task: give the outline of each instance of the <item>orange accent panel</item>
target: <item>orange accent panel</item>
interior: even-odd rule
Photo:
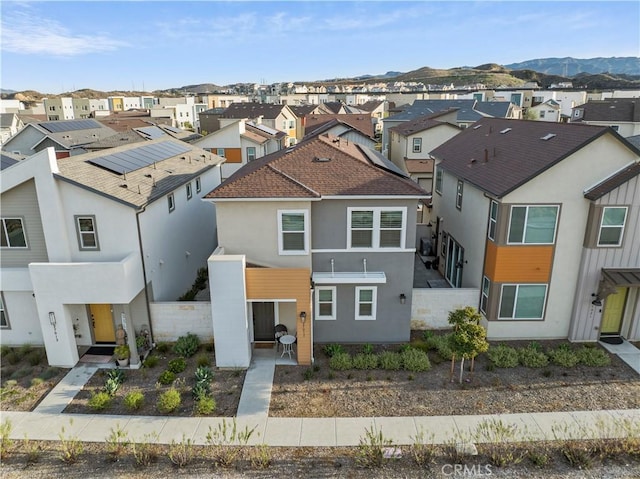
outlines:
[[[247,299],[262,299],[266,300],[291,299],[296,299],[297,335],[297,360],[300,365],[310,365],[312,356],[311,323],[313,316],[311,301],[310,281],[311,271],[306,268],[246,268],[245,272]],[[304,325],[300,319],[300,314],[303,310],[306,314],[306,320]]]
[[[224,149],[225,153],[226,163],[241,163],[242,161],[241,149],[239,148],[226,148]]]
[[[549,282],[552,269],[554,246],[497,246],[493,241],[487,240],[485,263],[485,274],[492,282],[503,283],[521,283],[536,282],[545,283]]]

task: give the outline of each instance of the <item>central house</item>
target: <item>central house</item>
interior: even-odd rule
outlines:
[[[217,367],[249,367],[253,343],[274,341],[274,327],[279,324],[286,326],[289,334],[297,336],[296,352],[299,365],[313,363],[313,342],[400,342],[409,340],[414,257],[416,240],[416,214],[418,203],[427,193],[375,150],[329,135],[321,135],[307,140],[294,147],[251,161],[204,198],[215,203],[219,246],[208,261]]]

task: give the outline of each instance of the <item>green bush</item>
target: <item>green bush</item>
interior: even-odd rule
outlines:
[[[544,352],[539,350],[536,346],[529,345],[527,347],[519,349],[518,353],[519,357],[519,361],[523,366],[531,368],[541,368],[547,366],[549,361],[548,356]]]
[[[51,379],[52,378],[59,374],[60,370],[59,368],[55,367],[48,367],[47,369],[42,372],[39,376],[41,378],[45,380]]]
[[[353,365],[352,359],[350,354],[345,352],[339,352],[332,355],[329,362],[329,368],[337,370],[345,370],[352,369]]]
[[[196,363],[198,367],[203,366],[210,366],[211,362],[209,355],[205,354],[199,354],[196,359]]]
[[[580,364],[592,367],[601,367],[609,365],[611,361],[611,359],[608,353],[602,349],[595,347],[590,347],[584,346],[580,348],[576,353],[578,357]]]
[[[167,353],[171,349],[171,345],[169,343],[165,342],[161,342],[157,344],[156,348],[159,353]]]
[[[364,354],[373,354],[374,352],[374,348],[372,344],[368,343],[367,343],[363,345],[362,350],[361,352]]]
[[[412,340],[410,344],[411,347],[425,352],[426,353],[431,349],[429,345],[424,341],[420,340]]]
[[[198,350],[200,342],[198,337],[194,334],[188,334],[188,335],[179,337],[173,348],[173,350],[176,354],[185,358],[193,356]]]
[[[22,355],[18,352],[14,350],[9,352],[3,356],[3,361],[5,361],[12,365],[15,365],[19,363],[22,359]]]
[[[196,401],[195,412],[198,415],[207,415],[211,414],[215,411],[216,407],[216,400],[212,397],[203,397]]]
[[[184,358],[180,357],[169,361],[167,369],[172,372],[176,374],[183,372],[186,368],[187,364]]]
[[[102,391],[92,395],[87,404],[92,409],[98,411],[103,410],[110,406],[112,400],[112,396],[107,393]]]
[[[425,337],[425,343],[428,348],[436,350],[438,354],[442,359],[446,360],[450,360],[453,356],[453,351],[450,346],[450,340],[452,333],[442,335],[432,335],[428,337]]]
[[[30,383],[30,387],[35,387],[39,386],[44,383],[44,380],[38,377],[35,377],[31,379]]]
[[[140,391],[131,391],[125,395],[124,399],[124,403],[125,407],[129,410],[137,410],[141,408],[144,402],[144,394]]]
[[[579,363],[580,359],[578,356],[578,354],[567,345],[563,344],[553,350],[549,351],[549,356],[552,362],[557,365],[564,367],[574,367]]]
[[[172,383],[176,379],[176,375],[172,371],[166,370],[159,375],[158,382],[163,385],[168,385]]]
[[[33,373],[33,368],[29,366],[30,367],[22,367],[15,371],[10,375],[10,379],[20,379],[30,375]]]
[[[492,346],[488,349],[487,354],[491,362],[498,368],[511,368],[519,366],[519,357],[518,352],[515,348],[504,345],[498,345],[496,346]]]
[[[431,368],[428,356],[424,351],[417,349],[412,348],[405,351],[401,353],[402,363],[405,370],[416,372],[425,371]]]
[[[211,369],[207,366],[200,366],[196,369],[195,374],[195,378],[197,382],[204,381],[211,381],[213,378],[213,373]]]
[[[31,366],[36,366],[40,365],[40,364],[45,357],[45,352],[41,349],[35,349],[25,356],[27,360]]]
[[[144,360],[143,365],[146,368],[153,368],[158,365],[159,359],[156,355],[155,355],[150,355]]]
[[[345,350],[343,346],[339,344],[328,344],[323,347],[323,349],[324,353],[330,358],[331,358],[337,354],[341,353],[345,353]]]
[[[192,394],[195,400],[199,401],[204,398],[211,396],[211,392],[209,383],[205,381],[201,381],[196,383],[192,389]]]
[[[355,369],[368,370],[377,368],[379,360],[377,355],[373,354],[359,353],[354,356],[352,360],[352,364]]]
[[[169,413],[173,411],[179,407],[181,403],[181,397],[179,391],[173,388],[172,388],[159,395],[156,407],[159,413]]]
[[[382,369],[387,370],[397,370],[401,369],[402,365],[402,358],[400,354],[395,352],[389,351],[385,351],[379,355],[379,364]]]

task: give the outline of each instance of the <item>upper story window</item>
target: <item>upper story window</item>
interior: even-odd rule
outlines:
[[[622,243],[627,213],[627,207],[604,207],[598,237],[598,247],[616,246],[620,246]]]
[[[217,148],[216,151],[216,153],[218,156],[225,157],[225,149],[223,148]]]
[[[169,212],[171,212],[175,210],[175,201],[174,194],[172,193],[167,196],[168,204],[168,208]]]
[[[192,187],[191,182],[190,182],[186,184],[186,192],[187,200],[191,199],[193,195],[192,191]]]
[[[308,210],[278,210],[278,246],[280,255],[304,255],[308,254],[309,245],[308,234]]]
[[[457,184],[456,197],[456,208],[460,211],[462,207],[463,195],[463,182],[462,180],[458,180]]]
[[[442,194],[443,174],[443,173],[442,169],[438,168],[436,170],[435,189],[436,193],[441,194]]]
[[[547,284],[503,284],[502,289],[499,311],[499,319],[543,319],[544,315],[544,307],[547,289]]]
[[[1,218],[1,229],[0,246],[7,248],[27,248],[26,235],[22,218]]]
[[[490,203],[489,219],[488,230],[488,238],[495,241],[495,237],[497,226],[498,204],[496,201],[492,200]]]
[[[247,147],[246,150],[247,160],[248,162],[252,161],[256,159],[256,148],[254,147]]]
[[[413,153],[420,153],[422,149],[422,139],[420,138],[414,138],[413,141],[413,145],[412,149]]]
[[[558,211],[559,206],[512,206],[509,226],[508,239],[508,243],[513,244],[553,244],[555,240]]]
[[[348,248],[352,249],[357,248],[399,248],[403,247],[405,240],[406,208],[386,207],[380,207],[376,208],[348,208],[349,225],[348,230]]]
[[[201,178],[199,177],[198,176],[195,180],[196,188],[196,192],[198,192],[198,194],[201,190]]]
[[[336,286],[316,286],[315,297],[315,303],[316,320],[336,320]]]
[[[75,216],[75,221],[78,240],[80,250],[99,250],[99,246],[96,225],[95,220],[95,216]]]

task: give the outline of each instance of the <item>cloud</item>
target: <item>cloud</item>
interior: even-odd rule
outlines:
[[[3,51],[20,54],[45,55],[51,55],[63,57],[69,57],[116,50],[120,48],[128,46],[127,42],[111,38],[103,34],[87,35],[75,34],[57,21],[39,18],[30,13],[24,11],[2,16],[1,47]]]

